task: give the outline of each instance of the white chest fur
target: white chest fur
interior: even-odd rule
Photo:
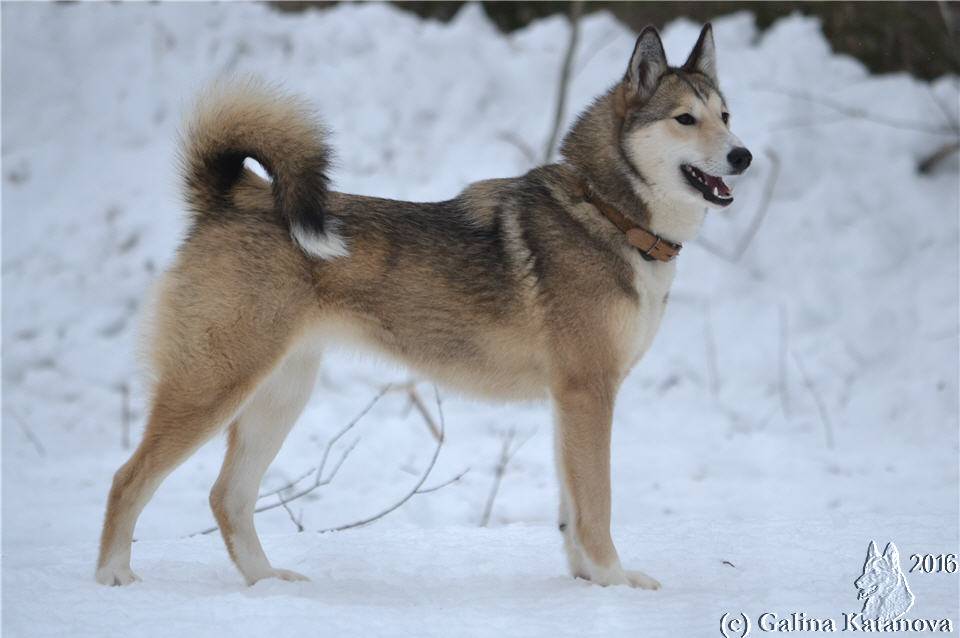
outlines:
[[[648,350],[659,328],[667,302],[668,294],[676,272],[676,262],[645,261],[636,250],[632,250],[628,258],[634,271],[634,284],[637,294],[637,300],[633,307],[633,312],[626,319],[625,341],[622,345],[627,356],[624,362],[627,366],[623,373],[626,374]]]
[[[628,249],[627,258],[634,270],[634,285],[639,298],[631,319],[633,328],[625,331],[624,350],[627,354],[625,375],[648,350],[659,328],[665,310],[667,299],[676,271],[676,262],[645,261],[635,249]],[[675,201],[667,198],[636,181],[634,187],[638,195],[647,202],[650,215],[649,230],[675,243],[682,243],[693,239],[702,225],[707,210],[699,201]]]

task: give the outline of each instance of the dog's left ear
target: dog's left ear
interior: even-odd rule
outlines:
[[[707,23],[703,27],[697,42],[683,66],[682,70],[689,72],[699,72],[708,77],[714,84],[718,84],[716,68],[716,54],[713,33],[711,24]]]
[[[899,553],[897,547],[891,542],[885,548],[883,556],[892,567],[899,570],[900,566],[899,559]]]

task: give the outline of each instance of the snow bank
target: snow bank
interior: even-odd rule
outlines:
[[[135,358],[136,316],[151,282],[170,259],[183,228],[175,168],[175,138],[181,115],[200,86],[226,72],[256,72],[312,99],[333,130],[339,161],[333,181],[340,190],[406,199],[446,199],[472,180],[523,173],[540,153],[549,131],[567,25],[557,16],[506,37],[498,34],[477,7],[466,7],[449,25],[420,20],[385,5],[342,5],[320,12],[281,14],[256,4],[58,5],[6,4],[3,8],[3,624],[15,634],[111,633],[252,633],[367,628],[357,633],[448,633],[453,621],[474,635],[582,629],[656,636],[712,634],[720,613],[758,601],[785,609],[849,607],[868,540],[898,541],[902,553],[956,551],[958,503],[957,461],[958,183],[956,159],[926,178],[915,173],[916,161],[950,138],[933,130],[958,119],[956,78],[927,84],[902,75],[871,77],[856,60],[832,54],[815,21],[792,16],[760,35],[746,13],[715,21],[720,73],[737,134],[755,151],[755,167],[738,183],[736,204],[708,217],[702,242],[686,246],[663,329],[650,353],[623,385],[614,434],[614,510],[620,549],[627,565],[642,567],[667,584],[661,593],[601,590],[561,577],[549,410],[539,405],[497,406],[444,396],[449,436],[432,479],[437,483],[470,467],[462,481],[412,502],[373,528],[334,535],[296,534],[282,509],[257,518],[276,563],[310,573],[314,584],[267,583],[245,591],[216,538],[181,539],[212,523],[205,496],[218,468],[223,443],[214,441],[170,477],[141,518],[133,565],[146,581],[124,591],[94,588],[91,565],[111,472],[125,459],[124,424],[135,444],[146,411]],[[379,510],[407,490],[432,451],[429,433],[401,395],[388,395],[358,426],[359,444],[332,485],[296,505],[308,530],[337,525]],[[275,487],[313,465],[325,440],[365,404],[381,383],[406,379],[402,370],[336,353],[328,359],[314,399],[265,481]],[[605,13],[585,18],[573,74],[567,121],[622,73],[635,36]],[[488,531],[475,530],[489,490],[504,431],[533,434],[509,466]],[[923,615],[955,613],[956,578],[931,575],[912,579]],[[678,20],[663,33],[669,58],[680,61],[696,39],[698,25]],[[727,260],[748,232],[771,183],[768,213],[738,262]],[[843,107],[867,110],[871,118],[853,117]]]

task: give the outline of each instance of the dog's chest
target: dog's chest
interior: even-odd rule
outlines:
[[[633,283],[637,296],[634,302],[630,304],[631,310],[625,318],[622,347],[627,356],[625,360],[626,372],[647,352],[659,328],[666,306],[668,295],[675,275],[676,267],[674,262],[665,263],[656,261],[647,262],[635,251],[630,257],[634,278]]]

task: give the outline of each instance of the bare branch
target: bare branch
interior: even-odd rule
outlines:
[[[24,435],[34,448],[40,457],[46,457],[46,452],[45,448],[39,439],[35,435],[30,427],[24,418],[11,408],[7,408],[9,413],[19,425]]]
[[[397,390],[405,392],[407,395],[411,406],[415,408],[421,416],[436,441],[441,437],[438,425],[422,400],[416,388],[416,381],[410,381],[399,386],[395,386]]]
[[[946,126],[956,133],[960,134],[960,120],[957,119],[957,115],[940,99],[933,89],[932,85],[926,85],[928,94],[933,102],[934,102],[943,115],[943,119]]]
[[[294,515],[288,504],[331,482],[360,439],[354,440],[344,451],[326,476],[324,472],[332,448],[393,386],[387,385],[382,388],[366,407],[343,428],[327,442],[320,463],[315,467],[280,488],[261,494],[258,500],[271,496],[276,496],[278,501],[257,507],[253,512],[258,513],[282,507],[300,532],[304,530],[302,519],[302,510],[299,517]],[[459,481],[470,470],[468,468],[447,480],[426,489],[423,485],[435,466],[444,439],[445,419],[438,390],[434,387],[439,420],[437,443],[430,461],[417,482],[402,498],[388,508],[370,517],[348,524],[322,530],[320,532],[340,531],[365,525],[384,517],[400,507],[415,495],[434,492]],[[315,477],[313,483],[288,497],[283,494],[311,475]],[[219,528],[215,526],[190,535],[210,534]]]
[[[821,421],[824,427],[827,448],[832,449],[834,446],[833,427],[825,404],[811,378],[807,373],[806,369],[799,355],[793,351],[793,357],[800,372],[805,385],[813,397],[818,409]]]
[[[441,399],[436,386],[434,386],[435,397],[440,421],[440,435],[429,463],[412,489],[407,492],[404,496],[389,507],[374,515],[355,522],[318,531],[321,533],[341,531],[367,525],[388,515],[402,506],[414,496],[423,492],[421,488],[432,471],[435,465],[444,441],[445,423]],[[442,485],[428,491],[436,491]],[[449,481],[445,484],[453,483]]]
[[[511,427],[508,431],[503,434],[501,450],[499,460],[494,472],[494,479],[484,509],[479,526],[484,528],[488,525],[494,505],[503,477],[510,462],[519,449],[532,437],[534,432],[532,432],[516,445],[512,445],[516,436],[516,427]]]
[[[567,94],[573,59],[579,37],[579,21],[583,5],[582,0],[577,0],[570,3],[569,19],[570,23],[570,36],[561,71],[558,89],[557,104],[552,131],[544,150],[544,163],[549,163],[553,154],[563,121]]]
[[[315,474],[316,478],[314,488],[327,484],[342,464],[349,453],[356,444],[356,440],[341,457],[334,469],[326,480],[322,479],[322,474],[333,446],[359,422],[377,403],[384,395],[392,389],[392,385],[388,384],[382,388],[360,412],[343,428],[328,441],[325,447],[319,464],[305,472],[286,484],[276,489],[262,493],[258,496],[258,500],[289,490],[303,480],[311,475]]]
[[[801,100],[827,108],[851,118],[858,119],[893,128],[938,135],[947,134],[955,135],[954,131],[948,126],[937,127],[902,119],[871,113],[862,108],[850,106],[838,101],[804,92],[773,86],[756,86],[756,90],[784,95],[796,99]]]
[[[960,142],[951,142],[943,145],[938,149],[918,163],[918,171],[922,174],[931,174],[938,164],[952,155],[960,151]]]
[[[598,44],[587,48],[589,52],[581,56],[577,68],[572,71],[572,77],[576,77],[587,67],[594,57],[606,48],[617,41],[616,32],[612,30],[601,35],[597,40]]]
[[[422,488],[416,491],[419,494],[424,494],[440,490],[441,489],[462,479],[470,470],[469,466],[458,474],[443,482],[435,486],[428,488]]]
[[[344,451],[337,462],[327,476],[323,475],[330,453],[335,444],[361,420],[392,387],[388,384],[382,388],[376,396],[343,428],[328,441],[324,448],[320,463],[316,466],[280,488],[261,494],[258,500],[274,495],[278,496],[278,502],[261,506],[253,510],[255,514],[281,507],[289,511],[287,504],[308,494],[321,487],[328,485],[334,478],[346,459],[356,446],[359,439],[354,440]],[[315,475],[315,481],[307,487],[288,497],[281,496],[283,492],[291,489],[310,475]],[[188,536],[206,535],[217,531],[220,527],[215,525]]]
[[[536,161],[535,153],[531,147],[517,135],[509,131],[504,131],[497,134],[496,138],[512,146],[518,150],[530,166],[534,165]]]
[[[299,518],[295,517],[292,511],[286,501],[281,500],[281,504],[291,520],[297,528],[298,533],[304,531],[304,528],[302,524],[302,510]]]
[[[718,246],[709,240],[703,237],[698,237],[694,240],[695,243],[708,252],[724,261],[733,264],[735,263],[733,257],[725,252]]]
[[[778,387],[781,407],[784,418],[789,419],[790,417],[788,373],[788,365],[787,360],[789,349],[789,337],[788,314],[785,306],[782,302],[779,306],[779,362]]]
[[[712,254],[732,264],[739,262],[751,244],[758,232],[766,216],[771,203],[780,171],[780,163],[779,156],[768,147],[764,152],[769,159],[772,169],[768,175],[760,201],[745,232],[741,237],[732,253],[728,253],[705,238],[697,238],[696,243]]]
[[[772,168],[765,185],[761,199],[757,209],[746,232],[742,237],[734,254],[734,260],[739,261],[752,242],[765,218],[771,202],[780,171],[780,163],[779,156],[768,147],[765,151]]]
[[[326,486],[331,482],[346,459],[356,446],[360,439],[357,439],[345,449],[337,463],[325,478],[321,478],[322,474],[322,466],[317,469],[316,476],[314,483],[290,496],[284,497],[281,493],[277,493],[279,502],[258,507],[254,511],[254,513],[259,513],[273,509],[281,506],[286,507],[286,504],[309,494],[318,488]]]
[[[711,394],[715,401],[719,399],[719,385],[720,387],[716,347],[711,318],[711,311],[709,302],[705,302],[703,307],[704,315],[704,334],[707,363],[708,381]]]

